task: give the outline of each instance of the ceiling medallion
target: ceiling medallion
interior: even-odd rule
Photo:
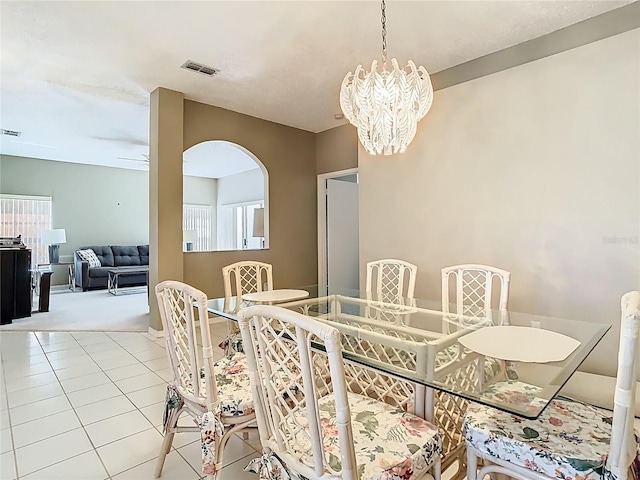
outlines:
[[[395,58],[391,59],[392,71],[387,69],[385,1],[382,0],[382,50],[383,68],[381,72],[377,73],[377,61],[373,60],[370,73],[359,64],[354,73],[349,72],[343,80],[340,95],[340,103],[342,110],[350,123],[357,127],[359,140],[368,153],[388,155],[404,152],[415,136],[418,121],[424,117],[431,107],[433,96],[433,90],[428,72],[423,66],[417,67],[410,59],[406,68],[400,69]]]

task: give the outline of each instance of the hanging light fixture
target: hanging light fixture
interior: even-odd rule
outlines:
[[[349,72],[343,80],[340,95],[340,103],[342,110],[350,123],[357,127],[359,140],[368,152],[373,155],[380,154],[388,155],[404,152],[413,139],[417,129],[417,122],[425,116],[432,104],[433,90],[428,72],[423,66],[417,67],[410,59],[406,68],[400,69],[395,58],[391,59],[392,71],[387,69],[385,0],[381,0],[382,18],[382,52],[383,68],[381,72],[377,73],[377,60],[372,61],[371,72],[366,72],[360,64],[353,73]]]

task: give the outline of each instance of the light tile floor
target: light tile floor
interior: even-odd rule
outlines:
[[[163,339],[155,339],[147,334],[103,332],[4,332],[0,333],[1,368],[0,373],[0,478],[4,480],[24,479],[33,480],[151,480],[162,439],[161,428],[166,383],[171,377]],[[182,433],[175,436],[172,452],[167,456],[161,479],[166,480],[195,480],[201,478],[199,437],[197,433]],[[219,478],[223,480],[257,480],[257,476],[243,471],[244,466],[257,455],[257,434],[251,433],[248,442],[236,435],[224,451],[224,467]],[[212,324],[214,343],[220,343],[226,331],[226,324]]]

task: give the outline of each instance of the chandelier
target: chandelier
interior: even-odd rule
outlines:
[[[343,112],[352,125],[357,127],[359,140],[368,153],[389,155],[404,152],[415,136],[418,121],[423,118],[431,107],[433,96],[433,90],[428,72],[423,66],[417,67],[410,59],[406,68],[400,69],[395,58],[391,59],[392,70],[387,70],[386,31],[385,0],[381,0],[382,18],[382,55],[383,67],[381,72],[377,73],[377,61],[373,60],[370,73],[359,64],[354,73],[349,72],[343,80],[340,95],[340,104]]]

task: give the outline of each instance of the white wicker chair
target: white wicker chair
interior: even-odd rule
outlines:
[[[640,449],[633,430],[636,379],[638,371],[640,312],[640,292],[629,292],[622,297],[622,316],[618,370],[613,413],[579,402],[562,398],[555,398],[536,420],[524,420],[494,409],[475,404],[469,407],[465,420],[465,432],[468,460],[467,480],[483,479],[487,473],[497,473],[527,480],[572,479],[595,480],[625,480],[633,463],[636,477],[640,464]],[[488,464],[477,472],[478,459],[484,459]],[[505,388],[515,388],[513,383],[505,382]],[[499,392],[509,394],[509,389]]]
[[[200,431],[203,456],[203,473],[211,480],[215,478],[222,465],[223,449],[232,434],[256,426],[254,408],[245,356],[240,354],[225,358],[214,364],[207,310],[207,298],[204,293],[186,284],[174,281],[163,281],[155,289],[166,341],[166,348],[174,376],[167,389],[164,424],[164,438],[155,471],[156,478],[161,475],[165,459],[170,450],[175,433],[187,431]],[[178,426],[178,419],[184,411],[197,420],[198,426]],[[199,326],[202,348],[198,344],[198,336],[196,330]]]
[[[365,317],[389,321],[397,324],[409,322],[409,314],[400,314],[394,309],[388,309],[376,307],[376,302],[404,305],[412,305],[414,294],[417,270],[417,266],[401,260],[393,259],[383,259],[367,263],[367,272],[365,289],[367,298],[372,302],[366,306]]]
[[[442,268],[442,306],[443,312],[465,315],[471,317],[478,316],[491,319],[496,323],[503,324],[505,317],[502,312],[506,314],[508,301],[510,276],[510,272],[490,266],[474,264],[464,264]],[[494,282],[495,278],[499,279],[500,293],[498,305],[494,308],[492,301]],[[451,277],[455,278],[455,311],[451,312],[452,303],[449,294]],[[501,313],[501,319],[492,319],[492,309],[497,308]]]
[[[229,299],[234,296],[241,298],[242,294],[259,292],[265,290],[273,290],[272,265],[266,263],[255,261],[240,261],[222,268],[225,299]],[[226,355],[242,350],[241,340],[237,323],[232,321],[227,321],[228,335],[222,345]],[[240,304],[239,300],[236,305]]]
[[[508,314],[507,310],[510,273],[504,270],[489,266],[474,264],[462,264],[443,268],[441,272],[442,276],[442,288],[443,334],[450,334],[465,327],[467,323],[491,321],[500,324],[508,324]],[[456,445],[456,449],[451,453],[458,457],[460,467],[464,462],[463,420],[469,404],[468,400],[439,391],[433,391],[434,418],[451,439],[450,445]],[[468,375],[472,372],[482,381],[506,374],[510,378],[516,378],[517,374],[513,362],[496,361],[492,359],[486,365],[482,364],[468,372],[459,371],[449,377],[448,382],[459,382],[471,387]],[[494,279],[498,279],[500,288],[498,306],[500,319],[493,319],[493,301]],[[443,361],[445,352],[455,358],[463,353],[459,344],[441,353]],[[450,459],[448,454],[444,465],[448,465]],[[450,289],[453,293],[453,301],[451,300]]]
[[[402,260],[390,259],[383,259],[367,263],[366,292],[375,293],[378,300],[392,303],[399,298],[414,298],[414,293],[417,270],[417,266]]]
[[[259,305],[240,311],[240,326],[250,370],[263,456],[253,461],[247,468],[260,474],[260,478],[287,478],[283,471],[310,479],[335,479],[354,480],[376,478],[407,478],[425,475],[433,468],[435,479],[439,480],[442,437],[437,428],[423,419],[374,399],[348,392],[345,379],[340,332],[331,326],[282,307]],[[322,345],[326,352],[312,347]]]

